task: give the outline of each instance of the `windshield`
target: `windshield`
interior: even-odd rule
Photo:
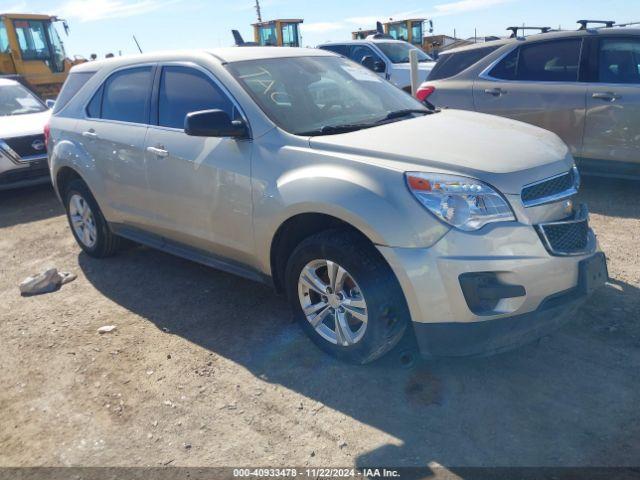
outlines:
[[[21,85],[5,85],[0,87],[0,116],[8,116],[42,112],[47,109],[37,97]]]
[[[409,63],[409,52],[415,49],[418,53],[418,62],[430,62],[434,60],[421,50],[410,44],[405,42],[394,43],[388,42],[376,42],[376,46],[395,64],[400,63]]]
[[[270,118],[279,126],[288,132],[300,135],[339,133],[334,127],[344,128],[348,125],[350,130],[376,125],[386,120],[390,114],[407,110],[425,112],[424,105],[367,69],[346,59],[335,57],[310,56],[306,57],[242,61],[228,64],[229,70]],[[395,116],[395,121],[407,117]]]

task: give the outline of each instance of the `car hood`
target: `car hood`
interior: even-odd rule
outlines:
[[[418,171],[459,174],[476,178],[495,186],[504,193],[519,194],[523,185],[567,171],[574,162],[568,148],[554,133],[524,123],[495,116],[455,110],[444,110],[438,113],[343,134],[311,137],[309,141],[311,148],[334,152],[340,155],[353,155],[384,167],[404,171]]]
[[[51,115],[51,110],[45,110],[47,111],[37,113],[8,116],[0,116],[0,138],[8,138],[39,134],[43,133],[44,127]]]

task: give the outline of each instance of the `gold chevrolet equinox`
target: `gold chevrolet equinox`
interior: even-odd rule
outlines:
[[[311,49],[244,47],[212,50],[147,54],[82,64],[73,69],[57,102],[46,132],[52,181],[67,212],[71,232],[85,253],[97,258],[113,255],[124,238],[267,284],[286,295],[303,329],[320,348],[337,357],[355,363],[367,363],[388,352],[405,334],[414,336],[423,355],[482,355],[507,349],[543,335],[564,322],[583,299],[607,280],[606,261],[589,226],[587,207],[574,202],[580,178],[568,148],[555,134],[520,122],[471,112],[430,109],[367,69],[331,52]]]

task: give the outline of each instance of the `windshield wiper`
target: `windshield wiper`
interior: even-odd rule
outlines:
[[[374,126],[374,124],[343,124],[339,125],[327,125],[322,127],[318,129],[313,130],[304,132],[296,132],[297,135],[305,136],[328,135],[335,134],[346,133]]]
[[[390,120],[405,117],[414,114],[422,114],[426,115],[431,114],[436,112],[434,110],[422,109],[403,109],[401,110],[393,111],[388,113],[384,118],[377,122],[378,123],[383,122],[387,120]]]

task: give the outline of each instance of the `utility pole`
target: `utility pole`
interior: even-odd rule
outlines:
[[[262,23],[261,9],[260,7],[259,0],[256,0],[255,3],[255,11],[256,9],[258,23]]]

